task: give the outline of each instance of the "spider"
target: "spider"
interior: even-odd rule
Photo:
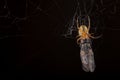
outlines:
[[[77,44],[79,44],[81,40],[88,39],[93,38],[91,39],[96,39],[102,37],[100,36],[95,37],[91,35],[94,33],[89,34],[91,33],[89,33],[90,27],[90,17],[88,15],[88,27],[85,25],[80,25],[80,28],[78,24],[78,18],[77,20],[77,24],[78,34],[76,38],[79,38],[77,40]]]

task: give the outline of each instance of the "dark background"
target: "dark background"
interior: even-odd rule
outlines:
[[[72,18],[75,12],[75,9],[77,5],[77,1],[75,0],[71,1],[59,0],[55,1],[55,0],[20,0],[1,0],[0,3],[0,38],[0,49],[1,53],[0,57],[1,67],[1,72],[6,75],[7,74],[12,74],[12,77],[17,76],[27,76],[30,78],[33,76],[41,76],[58,77],[56,78],[63,77],[74,77],[78,78],[86,76],[104,76],[119,75],[120,69],[120,53],[119,48],[120,40],[119,36],[120,32],[120,26],[119,22],[120,14],[120,1],[118,0],[97,0],[98,2],[93,1],[93,4],[87,0],[83,0],[87,6],[86,8],[89,13],[91,20],[91,24],[93,27],[90,31],[97,34],[97,32],[102,34],[103,35],[100,39],[96,40],[93,40],[93,49],[95,56],[96,69],[94,73],[87,73],[83,71],[81,67],[81,63],[79,55],[79,47],[76,43],[76,39],[68,39],[61,36],[65,26]],[[82,0],[79,0],[81,8],[82,14],[84,14],[83,4]],[[97,30],[94,30],[96,26]],[[90,8],[92,10],[89,12]]]

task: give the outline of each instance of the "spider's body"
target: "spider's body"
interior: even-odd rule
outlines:
[[[88,35],[88,31],[87,26],[83,25],[81,25],[78,29],[78,34],[82,39],[86,39],[89,38]]]
[[[78,19],[77,21],[77,25],[78,33],[77,37],[78,37],[77,42],[79,45],[80,41],[81,40],[92,38],[95,39],[102,37],[100,36],[95,37],[91,36],[90,32],[89,34],[90,26],[90,19],[88,15],[88,20],[89,22],[88,27],[85,25],[80,25],[79,27],[78,23]]]
[[[82,26],[78,27],[78,35],[77,38],[78,36],[77,42],[79,45],[80,41],[81,40],[88,39],[93,36],[90,36],[89,31],[86,25],[80,25]]]

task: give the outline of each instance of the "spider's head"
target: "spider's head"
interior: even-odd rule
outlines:
[[[82,33],[88,33],[88,29],[86,25],[81,25],[79,28],[79,32]]]
[[[88,30],[88,29],[86,25],[81,25],[78,29],[78,35],[82,37],[80,38],[88,38],[88,33],[89,35]]]

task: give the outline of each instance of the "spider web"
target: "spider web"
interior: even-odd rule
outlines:
[[[120,31],[119,22],[111,22],[111,19],[116,19],[114,18],[120,17],[119,10],[120,9],[118,0],[96,0],[80,0],[66,1],[62,0],[58,1],[54,0],[48,1],[50,0],[43,1],[45,0],[35,0],[37,1],[31,0],[27,0],[27,5],[30,5],[28,6],[33,8],[33,9],[28,11],[27,17],[30,17],[40,15],[41,13],[50,18],[55,20],[56,26],[55,26],[53,31],[56,36],[63,36],[65,38],[70,38],[75,39],[76,34],[75,36],[74,32],[76,32],[76,27],[74,25],[74,16],[76,13],[76,8],[80,8],[79,9],[82,17],[83,16],[89,15],[91,20],[91,24],[90,33],[94,33],[94,36],[97,36],[102,34],[104,37],[104,32],[105,30],[116,31]],[[54,12],[56,13],[53,13]],[[106,22],[107,21],[109,22]],[[110,23],[112,24],[109,24]]]
[[[20,1],[18,0],[18,4],[17,5],[13,3],[11,2],[13,1],[5,0],[1,0],[0,3],[0,39],[9,38],[7,37],[12,37],[23,36],[23,27],[21,27],[24,23],[26,19],[25,11],[26,7],[25,6],[26,2],[24,1]],[[22,2],[23,6],[21,8],[19,4],[19,3]],[[15,9],[16,8],[18,9]]]
[[[97,1],[99,2],[95,2],[95,0],[87,1],[89,0],[84,1],[86,0],[82,0],[78,1],[76,0],[78,4],[78,7],[76,8],[80,8],[79,10],[81,14],[80,15],[81,17],[85,15],[87,15],[85,16],[89,15],[91,19],[91,30],[92,30],[91,32],[96,34],[100,32],[100,34],[103,34],[103,32],[105,29],[108,30],[114,30],[118,31],[120,30],[118,22],[115,26],[114,24],[110,25],[110,27],[106,26],[109,25],[105,23],[105,20],[112,19],[110,18],[114,17],[114,15],[120,16],[119,13],[119,7],[116,5],[118,5],[118,1],[117,0],[113,1],[109,1],[105,2],[102,0]],[[66,28],[69,28],[65,30],[67,31],[63,31],[66,32],[64,35],[66,38],[72,38],[73,36],[71,37],[70,34],[71,36],[73,31],[74,33],[74,28],[77,29],[74,27],[73,29],[74,21],[74,16],[71,18],[71,22],[69,22],[66,26]],[[75,13],[74,15],[76,14],[76,11]],[[106,16],[106,18],[103,17]],[[113,23],[115,22],[110,22]]]
[[[64,34],[67,35],[65,34],[70,35],[71,35],[72,30],[73,32],[73,27],[70,27],[74,24],[73,19],[74,15],[76,11],[77,5],[78,7],[78,1],[79,3],[79,7],[81,11],[81,15],[83,16],[85,15],[89,15],[91,19],[91,27],[92,25],[91,29],[93,29],[93,33],[95,32],[96,34],[97,30],[102,30],[106,29],[111,30],[120,30],[119,25],[115,24],[117,25],[111,25],[112,27],[105,26],[108,24],[105,23],[105,19],[107,20],[108,20],[114,16],[115,15],[116,15],[120,16],[119,13],[119,5],[118,7],[119,3],[118,0],[105,0],[107,1],[102,0],[98,0],[97,2],[94,0],[88,1],[90,0],[74,0],[72,4],[70,4],[72,7],[71,11],[70,16],[66,17],[66,13],[64,12],[64,8],[67,9],[68,9],[69,6],[67,6],[63,8],[61,5],[62,3],[66,5],[68,4],[65,4],[69,2],[65,1],[67,2],[61,1],[56,1],[54,0],[50,1],[46,0],[48,1],[37,0],[35,1],[31,0],[27,0],[27,3],[32,7],[33,7],[34,10],[30,10],[33,12],[29,12],[27,13],[31,16],[36,16],[40,14],[41,13],[45,14],[47,16],[52,16],[50,17],[57,19],[55,18],[59,19],[58,17],[54,16],[54,14],[49,11],[53,11],[51,10],[55,8],[55,7],[59,10],[55,12],[57,13],[55,14],[60,13],[61,15],[59,16],[63,18],[61,19],[65,21],[64,22],[63,25],[65,26],[63,30],[61,30],[61,32],[55,29],[56,32],[59,32],[64,35]],[[46,3],[47,3],[46,5],[42,5]],[[66,29],[67,27],[67,31]],[[105,15],[105,18],[104,17]],[[61,33],[62,32],[64,33]],[[66,31],[66,34],[65,33]]]
[[[45,23],[51,25],[45,29],[50,29],[49,34],[46,35],[48,36],[52,36],[54,34],[56,40],[56,37],[58,41],[57,46],[59,46],[60,49],[57,50],[61,50],[61,46],[60,47],[59,44],[59,39],[60,39],[62,44],[60,45],[67,44],[65,42],[65,41],[69,43],[68,44],[72,44],[71,41],[73,38],[75,44],[76,42],[76,40],[74,40],[76,36],[75,34],[74,36],[74,32],[76,32],[76,28],[72,26],[74,23],[74,15],[76,11],[77,5],[78,7],[78,2],[80,3],[79,6],[80,4],[81,15],[83,16],[88,14],[89,15],[91,20],[91,24],[90,33],[94,33],[93,37],[94,36],[98,36],[102,34],[102,37],[99,39],[94,40],[92,44],[93,50],[95,53],[95,59],[96,57],[97,53],[101,52],[100,47],[103,46],[104,48],[104,38],[107,38],[103,36],[106,34],[109,35],[109,34],[111,35],[111,32],[115,31],[115,32],[119,32],[120,30],[119,17],[120,19],[120,1],[116,0],[77,0],[79,1],[75,0],[68,1],[64,0],[27,0],[27,5],[26,5],[28,10],[27,14],[27,18],[39,16],[45,16],[45,19],[47,16],[46,22],[49,22],[50,19],[51,20],[50,23]],[[67,46],[62,46],[63,47],[65,48]],[[97,59],[99,58],[97,55]],[[107,33],[108,32],[106,31],[110,32],[110,33]],[[49,20],[47,19],[49,18]],[[51,33],[52,35],[50,35]],[[70,40],[70,43],[69,42]],[[69,48],[68,49],[69,51]]]

